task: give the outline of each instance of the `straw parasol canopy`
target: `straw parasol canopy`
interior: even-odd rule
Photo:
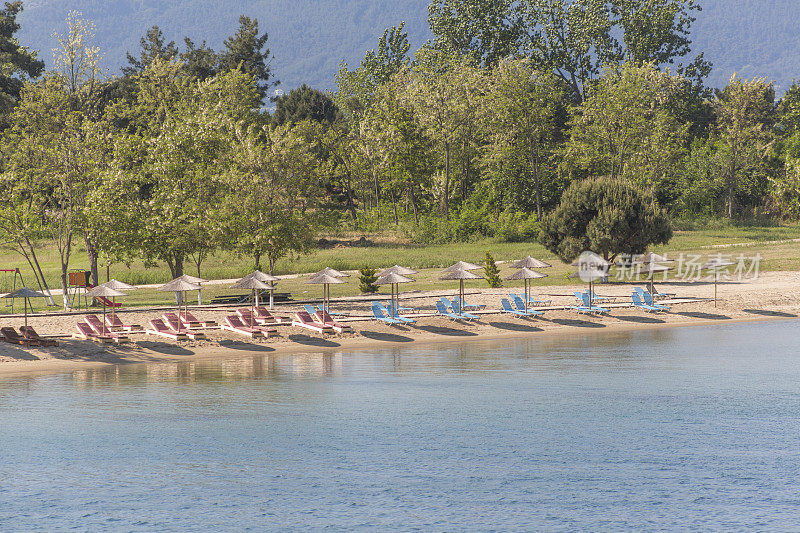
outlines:
[[[200,290],[202,287],[197,283],[190,282],[182,276],[173,280],[157,289],[159,291],[180,293],[182,297],[178,299],[178,306],[179,316],[181,313],[181,301],[185,302],[186,309],[188,313],[188,302],[185,297],[185,293],[189,291]],[[179,324],[179,331],[181,327]]]
[[[399,309],[399,289],[398,285],[401,283],[407,283],[414,282],[415,280],[395,272],[391,272],[383,276],[378,278],[375,283],[377,285],[383,285],[390,284],[392,293],[392,307],[391,314],[393,315],[397,313]],[[397,288],[397,296],[395,301],[395,288]]]
[[[572,266],[594,268],[598,269],[603,268],[607,269],[612,264],[600,256],[600,255],[590,251],[585,251],[570,265]]]
[[[342,284],[347,283],[339,278],[341,277],[334,276],[328,273],[322,272],[309,279],[306,283],[313,284],[319,284],[323,285],[323,308],[325,311],[329,311],[330,292],[329,285],[334,284]]]
[[[135,290],[136,288],[135,286],[119,281],[115,279],[112,279],[100,285],[101,286],[110,288],[119,291],[126,291]]]
[[[737,264],[719,257],[715,257],[704,264],[701,268],[705,270],[714,270],[714,307],[717,308],[717,288],[719,276],[719,270]]]
[[[672,262],[676,261],[652,252],[650,252],[637,258],[634,262],[634,264],[660,263],[668,262]]]
[[[270,291],[270,309],[274,309],[274,283],[278,282],[279,278],[263,272],[257,270],[241,278],[244,279],[252,277],[268,285],[267,289]],[[256,303],[254,304],[259,305],[258,298],[259,294],[258,292],[255,293]]]
[[[525,268],[529,269],[548,268],[553,266],[547,263],[529,256],[526,258],[511,264],[509,268],[520,269]],[[512,278],[506,278],[510,280]]]
[[[253,322],[255,311],[255,296],[258,290],[271,289],[272,286],[254,276],[248,276],[239,280],[232,285],[231,288],[248,289],[252,291],[251,303],[252,311],[250,318],[250,327],[254,326]]]
[[[458,262],[443,270],[443,272],[452,272],[461,270],[466,271],[475,270],[483,268],[482,266],[467,262],[462,261],[458,261]],[[455,277],[451,279],[456,279]]]
[[[46,298],[47,295],[24,286],[19,289],[13,292],[2,295],[3,298],[24,298],[24,315],[25,325],[27,328],[27,319],[28,315],[27,308],[28,298]]]
[[[378,278],[381,278],[393,273],[398,274],[402,276],[407,276],[417,274],[418,272],[410,268],[404,267],[397,265],[393,266],[385,269],[378,273]]]
[[[325,267],[325,268],[318,272],[312,275],[312,278],[318,276],[322,274],[326,274],[333,277],[339,278],[350,277],[350,275],[346,273],[339,271],[329,267]]]
[[[650,292],[655,298],[654,285],[654,278],[656,274],[660,274],[665,273],[673,269],[673,267],[658,264],[650,262],[651,263],[645,263],[646,267],[639,270],[639,274],[647,275],[648,279],[650,283]]]
[[[439,278],[442,280],[459,280],[459,298],[462,306],[464,302],[464,281],[467,280],[483,279],[482,277],[475,274],[464,269],[457,269],[455,270],[445,270],[444,275]]]
[[[547,275],[532,270],[526,267],[522,267],[511,275],[506,278],[507,281],[523,280],[525,289],[525,312],[527,313],[529,298],[529,281],[533,279],[538,279],[547,277]]]
[[[87,292],[87,297],[102,297],[103,309],[103,324],[105,324],[106,306],[106,302],[108,298],[115,298],[119,296],[126,296],[125,293],[110,287],[105,284],[93,288]],[[113,313],[113,306],[112,311]]]

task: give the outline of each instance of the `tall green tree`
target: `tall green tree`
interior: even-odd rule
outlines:
[[[20,28],[17,19],[23,9],[23,3],[19,0],[11,2],[5,2],[5,7],[0,10],[0,70],[0,127],[7,127],[7,117],[13,107],[18,103],[24,82],[39,77],[44,69],[44,63],[37,58],[37,53],[21,45],[16,35]]]
[[[171,61],[177,57],[179,52],[175,42],[171,41],[167,43],[162,31],[156,24],[146,31],[145,35],[140,40],[140,49],[138,58],[129,52],[126,53],[128,65],[122,68],[123,75],[130,76],[142,72],[148,68],[155,59],[166,62]]]
[[[774,140],[772,129],[775,92],[772,84],[761,78],[746,80],[739,79],[734,73],[729,84],[721,93],[715,102],[722,167],[719,178],[725,191],[726,207],[726,215],[731,219],[737,208],[737,196],[759,186],[759,182],[765,181],[765,162],[768,148]]]
[[[262,101],[267,97],[270,88],[279,83],[274,77],[270,64],[272,57],[270,50],[266,47],[268,39],[268,33],[260,33],[258,20],[241,15],[239,19],[239,27],[235,33],[223,42],[223,50],[219,53],[220,69],[224,71],[230,71],[240,69],[254,78]]]
[[[658,206],[653,195],[638,188],[626,180],[605,177],[575,181],[564,193],[559,206],[542,220],[539,241],[550,251],[567,263],[572,261],[585,251],[593,251],[608,260],[612,260],[620,254],[644,254],[651,245],[668,243],[672,236],[672,228],[666,212]]]
[[[338,107],[330,97],[318,90],[309,87],[304,84],[303,85],[276,99],[276,109],[272,118],[273,124],[280,125],[287,123],[292,124],[307,120],[330,124],[341,118]]]

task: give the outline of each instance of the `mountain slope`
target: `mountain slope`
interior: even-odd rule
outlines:
[[[159,25],[167,37],[181,45],[184,36],[189,35],[196,43],[205,40],[217,50],[224,39],[235,31],[240,13],[258,18],[262,30],[269,33],[269,45],[275,57],[273,68],[285,91],[304,83],[323,89],[333,88],[333,77],[341,60],[345,59],[352,65],[358,63],[366,50],[374,47],[383,29],[405,20],[413,50],[430,37],[426,21],[428,0],[227,0],[223,2],[216,0],[27,0],[21,20],[22,28],[20,35],[23,44],[41,51],[40,55],[49,65],[54,44],[53,30],[64,31],[66,15],[70,9],[77,9],[97,24],[97,41],[105,56],[104,64],[114,75],[125,62],[125,51],[138,51],[138,40],[151,25]],[[694,27],[693,38],[696,51],[704,51],[715,66],[709,84],[723,87],[735,70],[745,77],[764,76],[775,81],[779,93],[783,92],[795,77],[800,78],[800,56],[794,52],[800,43],[800,34],[795,23],[799,9],[797,0],[699,0],[704,9]]]

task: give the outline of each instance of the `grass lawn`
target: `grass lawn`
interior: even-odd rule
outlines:
[[[342,270],[353,270],[367,266],[378,268],[399,264],[420,270],[416,283],[402,288],[412,290],[453,289],[457,283],[438,281],[439,270],[459,260],[482,263],[486,252],[490,251],[497,261],[511,261],[530,255],[551,263],[553,268],[545,270],[549,277],[536,281],[535,285],[561,285],[568,282],[566,276],[573,270],[536,243],[498,243],[490,240],[442,245],[417,245],[397,242],[376,236],[369,246],[321,249],[304,256],[283,259],[277,264],[276,274],[306,273],[316,271],[328,266]],[[800,225],[777,227],[734,227],[676,232],[670,244],[653,250],[677,259],[682,254],[700,254],[705,261],[709,256],[722,253],[736,259],[741,253],[746,257],[762,256],[761,271],[800,270],[800,243],[771,243],[800,238]],[[239,278],[252,270],[251,260],[220,252],[203,262],[200,275],[208,279]],[[166,265],[148,269],[138,260],[130,265],[111,265],[111,277],[133,284],[165,283],[171,277]],[[51,289],[60,288],[60,265],[57,251],[54,246],[43,243],[37,253]],[[281,281],[278,291],[291,293],[295,299],[315,298],[321,294],[321,286],[307,285],[304,278]],[[138,290],[121,300],[127,305],[162,305],[170,302],[172,296],[153,290]],[[3,249],[0,253],[0,269],[20,268],[26,285],[36,288],[32,272],[23,257]],[[331,286],[332,297],[358,295],[358,281],[354,275],[346,284]],[[79,244],[71,257],[72,268],[88,268],[85,249]],[[207,287],[203,292],[205,302],[217,295],[238,293],[221,285]],[[11,276],[7,275],[5,280],[0,279],[0,290],[9,292]],[[188,274],[197,274],[195,266],[191,262],[185,266]],[[0,314],[11,311],[0,300]],[[475,281],[467,286],[486,287],[485,282]],[[509,269],[501,266],[501,276],[509,275]],[[45,308],[42,301],[33,303],[37,309]],[[387,294],[390,288],[384,287],[380,291]],[[105,272],[101,272],[101,280],[105,280]],[[719,246],[738,245],[725,248]]]

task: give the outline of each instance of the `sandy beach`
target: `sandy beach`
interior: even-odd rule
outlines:
[[[519,288],[487,289],[469,289],[467,298],[469,303],[486,305],[486,309],[477,313],[481,319],[469,323],[457,322],[434,315],[434,301],[444,294],[454,294],[456,290],[446,291],[401,293],[401,304],[418,310],[406,315],[417,320],[416,324],[408,326],[390,326],[370,319],[368,301],[356,298],[333,300],[332,307],[353,329],[353,333],[321,336],[297,327],[278,326],[279,336],[256,341],[227,331],[206,329],[207,340],[178,342],[146,334],[132,334],[129,344],[107,345],[69,338],[82,315],[29,316],[29,323],[41,334],[58,336],[59,346],[55,348],[27,349],[4,342],[0,343],[0,376],[48,372],[65,372],[107,365],[179,361],[216,358],[225,359],[264,353],[283,354],[351,350],[419,342],[449,342],[511,337],[590,333],[594,334],[642,328],[678,327],[731,323],[736,321],[785,320],[800,317],[800,272],[770,272],[754,280],[720,282],[717,308],[713,304],[714,283],[702,282],[657,284],[661,291],[675,294],[670,313],[648,314],[629,305],[633,284],[613,283],[598,286],[595,292],[613,299],[603,305],[612,311],[608,316],[585,316],[569,310],[549,308],[574,305],[573,291],[581,289],[575,285],[534,288],[533,294],[552,301],[541,318],[519,318],[498,312],[500,299],[510,292],[521,293]],[[123,310],[119,313],[125,323],[146,325],[149,320],[160,316],[163,310]],[[233,308],[193,308],[198,318],[221,321]],[[289,317],[302,306],[294,304],[276,306],[276,314]],[[0,326],[20,326],[22,317],[2,317]],[[89,312],[100,315],[100,308]]]

